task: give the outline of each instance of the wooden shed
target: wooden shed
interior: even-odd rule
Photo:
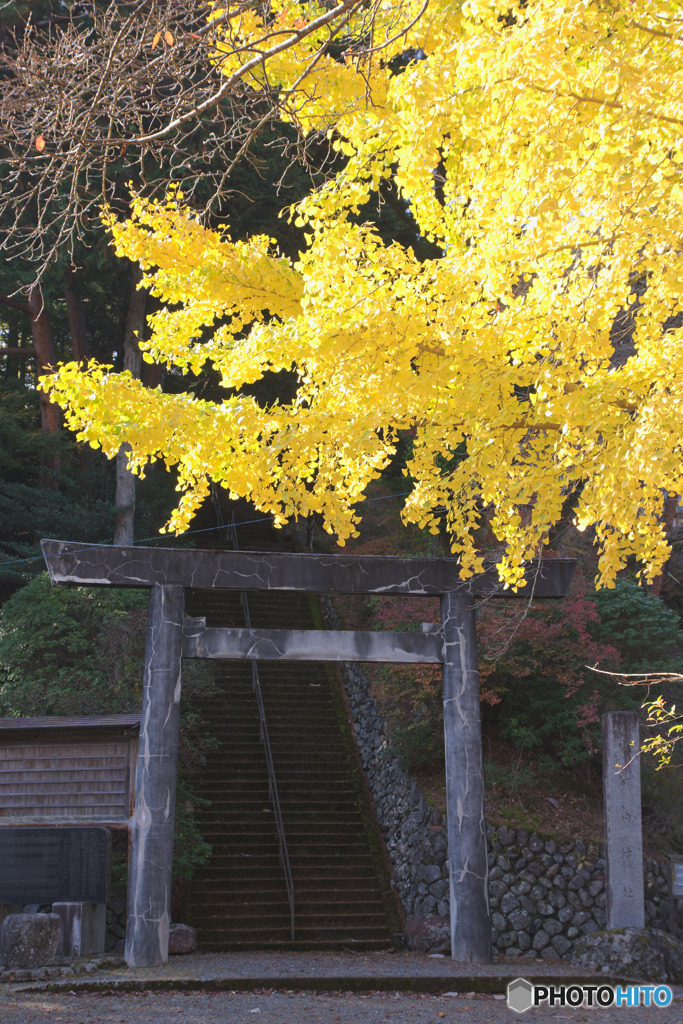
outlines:
[[[140,718],[138,713],[100,716],[28,718],[0,718],[0,827],[43,824],[58,825],[104,825],[115,830],[128,828],[135,802],[135,779]]]

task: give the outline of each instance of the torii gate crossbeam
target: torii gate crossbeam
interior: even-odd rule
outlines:
[[[108,546],[46,540],[41,543],[52,583],[151,588],[150,599],[129,885],[126,957],[129,966],[149,966],[167,961],[182,657],[241,659],[410,662],[442,663],[451,921],[451,952],[455,959],[489,964],[492,959],[475,613],[476,596],[560,598],[567,594],[575,563],[569,559],[550,559],[529,565],[524,587],[514,593],[501,587],[494,564],[463,584],[455,560],[343,555],[290,554]],[[183,618],[185,587],[398,595],[439,595],[441,604],[441,628],[421,633],[404,633],[206,628],[204,620]]]

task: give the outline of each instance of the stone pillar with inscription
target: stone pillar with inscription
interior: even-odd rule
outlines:
[[[607,712],[602,719],[603,773],[606,861],[606,928],[611,929],[628,927],[645,928],[641,813],[639,716],[637,712]]]
[[[128,908],[125,953],[129,967],[153,966],[167,961],[170,919],[171,878],[178,751],[184,592],[180,585],[156,585],[151,588],[136,783],[136,802],[132,825],[132,855],[130,859],[128,890]]]
[[[441,599],[441,615],[444,640],[443,689],[448,840],[450,875],[451,953],[455,959],[477,963],[492,963],[491,927],[488,897],[488,873],[479,689],[475,615],[473,597],[465,591],[446,593]]]

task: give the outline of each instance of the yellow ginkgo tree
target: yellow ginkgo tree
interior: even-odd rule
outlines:
[[[151,318],[146,357],[195,372],[212,363],[227,391],[223,404],[147,390],[138,381],[103,366],[66,364],[43,382],[81,438],[113,455],[126,440],[136,470],[155,458],[177,466],[182,499],[169,527],[183,531],[212,480],[274,515],[277,522],[315,511],[342,541],[356,530],[355,503],[392,456],[400,431],[412,430],[411,491],[403,512],[404,519],[435,530],[442,510],[465,578],[481,566],[472,533],[485,513],[504,550],[500,577],[512,587],[572,498],[575,524],[594,529],[604,584],[634,555],[646,580],[658,575],[669,551],[660,517],[665,494],[682,492],[683,352],[680,312],[683,280],[683,8],[668,0],[432,0],[399,5],[357,7],[332,47],[313,31],[244,76],[245,88],[280,92],[282,113],[304,133],[324,131],[347,158],[338,174],[288,213],[305,229],[306,247],[295,261],[280,256],[266,236],[239,242],[202,226],[175,191],[161,204],[136,196],[128,222],[108,221],[119,253],[142,264],[146,284],[166,305]],[[269,23],[284,40],[320,15],[325,5],[278,0],[265,16],[248,10],[226,21],[230,47],[221,71],[234,76]],[[420,261],[411,249],[383,241],[366,212],[383,180],[390,178],[435,257]],[[239,388],[281,368],[297,372],[295,400],[265,409]]]

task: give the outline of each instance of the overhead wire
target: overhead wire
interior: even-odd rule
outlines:
[[[8,565],[15,565],[30,562],[43,560],[45,556],[41,554],[24,558],[4,561],[0,562],[0,567]],[[359,504],[387,500],[391,498],[407,496],[410,492],[400,492],[395,494],[365,499]],[[273,521],[276,516],[268,516],[262,518],[236,523],[236,527],[240,527]],[[155,535],[150,537],[134,540],[131,545],[119,545],[123,547],[137,546],[166,538]],[[186,537],[208,532],[215,532],[216,526],[188,531],[179,536]],[[84,553],[94,546],[111,546],[100,542],[88,543],[87,548],[71,551],[70,554]]]

